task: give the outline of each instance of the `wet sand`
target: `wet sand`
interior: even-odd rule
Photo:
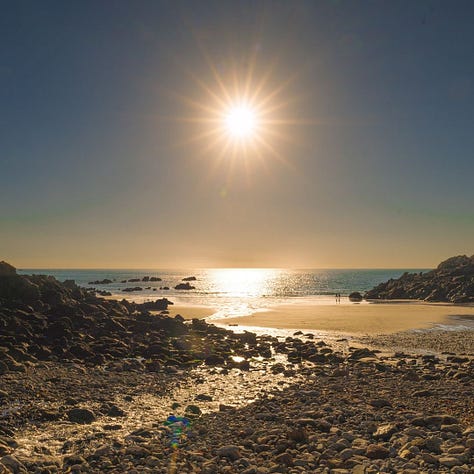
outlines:
[[[231,325],[288,329],[316,330],[349,334],[363,334],[367,335],[388,334],[416,329],[427,329],[440,324],[451,324],[459,317],[467,319],[474,317],[474,306],[467,306],[440,304],[430,304],[418,302],[398,302],[394,303],[311,305],[284,305],[271,307],[268,311],[257,312],[248,316],[213,320],[212,322],[225,325]]]

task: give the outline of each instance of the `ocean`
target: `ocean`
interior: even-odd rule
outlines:
[[[51,275],[61,281],[73,279],[79,286],[109,291],[119,299],[125,298],[139,302],[165,297],[176,304],[184,306],[203,306],[215,308],[214,317],[229,317],[244,316],[257,311],[263,311],[268,307],[283,304],[335,304],[335,293],[342,294],[341,304],[348,304],[347,295],[353,291],[358,291],[362,293],[378,284],[391,278],[397,278],[406,271],[413,272],[427,271],[423,269],[350,269],[312,270],[219,268],[219,269],[172,270],[145,269],[141,270],[25,269],[18,271],[24,274],[44,274]],[[188,277],[196,277],[188,283],[196,288],[189,290],[178,290],[173,288]],[[131,287],[141,287],[141,291],[125,292],[121,290]],[[94,284],[90,282],[105,280],[109,279],[113,283],[105,284]],[[146,277],[160,278],[160,281],[142,281]],[[128,282],[132,279],[139,279],[139,282]]]

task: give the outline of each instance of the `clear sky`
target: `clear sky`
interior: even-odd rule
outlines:
[[[311,268],[334,267],[432,267],[444,258],[461,253],[474,254],[474,2],[470,1],[214,1],[17,1],[3,2],[0,25],[0,257],[19,267],[169,268],[174,267],[255,266]],[[246,83],[257,107],[270,109],[264,136],[262,145],[227,149],[210,136],[225,96],[232,101]]]

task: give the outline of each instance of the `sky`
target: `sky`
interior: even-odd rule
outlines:
[[[222,267],[367,268],[432,268],[448,256],[474,253],[474,9],[473,1],[237,1],[19,1],[3,2],[0,25],[0,258],[22,268],[173,268]],[[252,106],[264,113],[265,127],[248,143],[230,143],[215,138],[228,103],[241,100],[244,91],[253,98]]]

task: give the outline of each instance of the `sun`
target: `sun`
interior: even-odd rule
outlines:
[[[226,131],[232,138],[240,140],[253,138],[257,132],[259,123],[257,111],[251,106],[247,104],[239,104],[228,107],[224,115],[223,125]]]
[[[239,174],[237,170],[244,170],[249,177],[258,166],[266,170],[273,160],[291,166],[287,153],[288,144],[297,143],[290,128],[306,122],[299,117],[293,118],[289,116],[299,98],[294,95],[290,86],[298,75],[298,71],[292,71],[290,75],[282,77],[278,74],[278,59],[259,58],[259,49],[253,49],[245,55],[245,62],[233,57],[221,64],[213,58],[198,38],[197,42],[203,61],[199,71],[188,68],[186,64],[181,65],[183,74],[188,78],[188,83],[191,87],[187,93],[171,91],[172,95],[184,105],[183,114],[171,119],[187,125],[183,130],[183,138],[176,146],[189,148],[197,159],[212,163],[211,170],[225,168],[229,174]]]

